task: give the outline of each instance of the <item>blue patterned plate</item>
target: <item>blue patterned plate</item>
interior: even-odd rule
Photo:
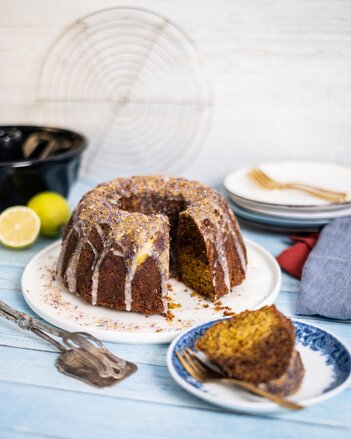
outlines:
[[[290,399],[298,402],[305,406],[309,406],[332,398],[343,390],[351,383],[351,355],[347,347],[335,337],[321,328],[293,320],[296,331],[296,348],[300,352],[305,369],[305,376],[301,388],[296,394],[291,396]],[[219,320],[215,320],[192,328],[175,339],[168,349],[167,360],[168,369],[177,383],[186,390],[204,400],[234,411],[256,414],[275,412],[285,410],[275,404],[232,385],[210,383],[204,384],[192,378],[184,369],[176,356],[176,352],[186,347],[193,348],[196,341],[206,330]]]

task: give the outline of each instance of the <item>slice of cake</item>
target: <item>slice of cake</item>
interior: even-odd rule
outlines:
[[[292,356],[288,367],[284,374],[279,377],[279,378],[272,380],[267,383],[262,383],[258,386],[262,389],[267,391],[271,393],[282,397],[292,395],[298,391],[302,383],[305,371],[299,352],[295,350]]]
[[[196,348],[206,354],[209,360],[217,364],[227,376],[254,383],[266,383],[280,377],[287,371],[293,355],[295,342],[294,338],[295,334],[293,323],[272,305],[264,307],[255,311],[245,311],[229,319],[223,320],[215,324],[205,332],[201,338],[196,342]]]

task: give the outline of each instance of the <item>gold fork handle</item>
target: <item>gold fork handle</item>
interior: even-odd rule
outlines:
[[[291,182],[287,184],[290,184],[295,186],[304,187],[310,189],[316,190],[319,192],[325,193],[340,198],[345,198],[346,200],[350,200],[350,194],[347,192],[334,191],[316,186],[308,184],[293,182]]]
[[[218,381],[230,383],[234,384],[247,390],[255,394],[263,397],[285,408],[293,410],[300,410],[304,408],[303,406],[292,401],[290,401],[277,395],[275,395],[260,388],[251,383],[230,378],[224,378],[220,379],[213,380],[213,382],[218,382]]]
[[[309,194],[322,199],[332,202],[337,202],[348,201],[349,197],[347,193],[343,193],[342,195],[335,195],[327,193],[322,189],[319,189],[314,187],[301,184],[293,183],[287,183],[281,186],[282,189],[295,189]]]

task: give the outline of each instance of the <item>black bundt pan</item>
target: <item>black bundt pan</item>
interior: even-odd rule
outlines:
[[[0,212],[9,206],[26,204],[31,197],[36,194],[43,191],[55,191],[67,197],[72,184],[76,181],[81,160],[81,156],[87,145],[87,141],[85,137],[80,134],[68,130],[49,127],[26,125],[7,125],[5,126],[0,126],[0,132],[15,130],[19,130],[21,133],[20,141],[15,140],[10,146],[0,142]],[[58,152],[44,159],[32,159],[26,160],[23,156],[20,146],[26,141],[27,137],[33,133],[48,133],[52,136],[57,136],[61,139],[68,140],[72,144],[66,149]]]

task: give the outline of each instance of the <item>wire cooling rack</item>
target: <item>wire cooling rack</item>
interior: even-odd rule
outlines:
[[[38,100],[51,108],[54,122],[80,130],[88,135],[90,142],[82,167],[82,174],[98,178],[113,177],[117,175],[179,172],[189,164],[204,142],[210,124],[211,106],[211,95],[198,53],[188,36],[176,25],[165,17],[144,9],[120,7],[99,11],[77,20],[62,34],[50,49],[41,70],[38,92]]]

